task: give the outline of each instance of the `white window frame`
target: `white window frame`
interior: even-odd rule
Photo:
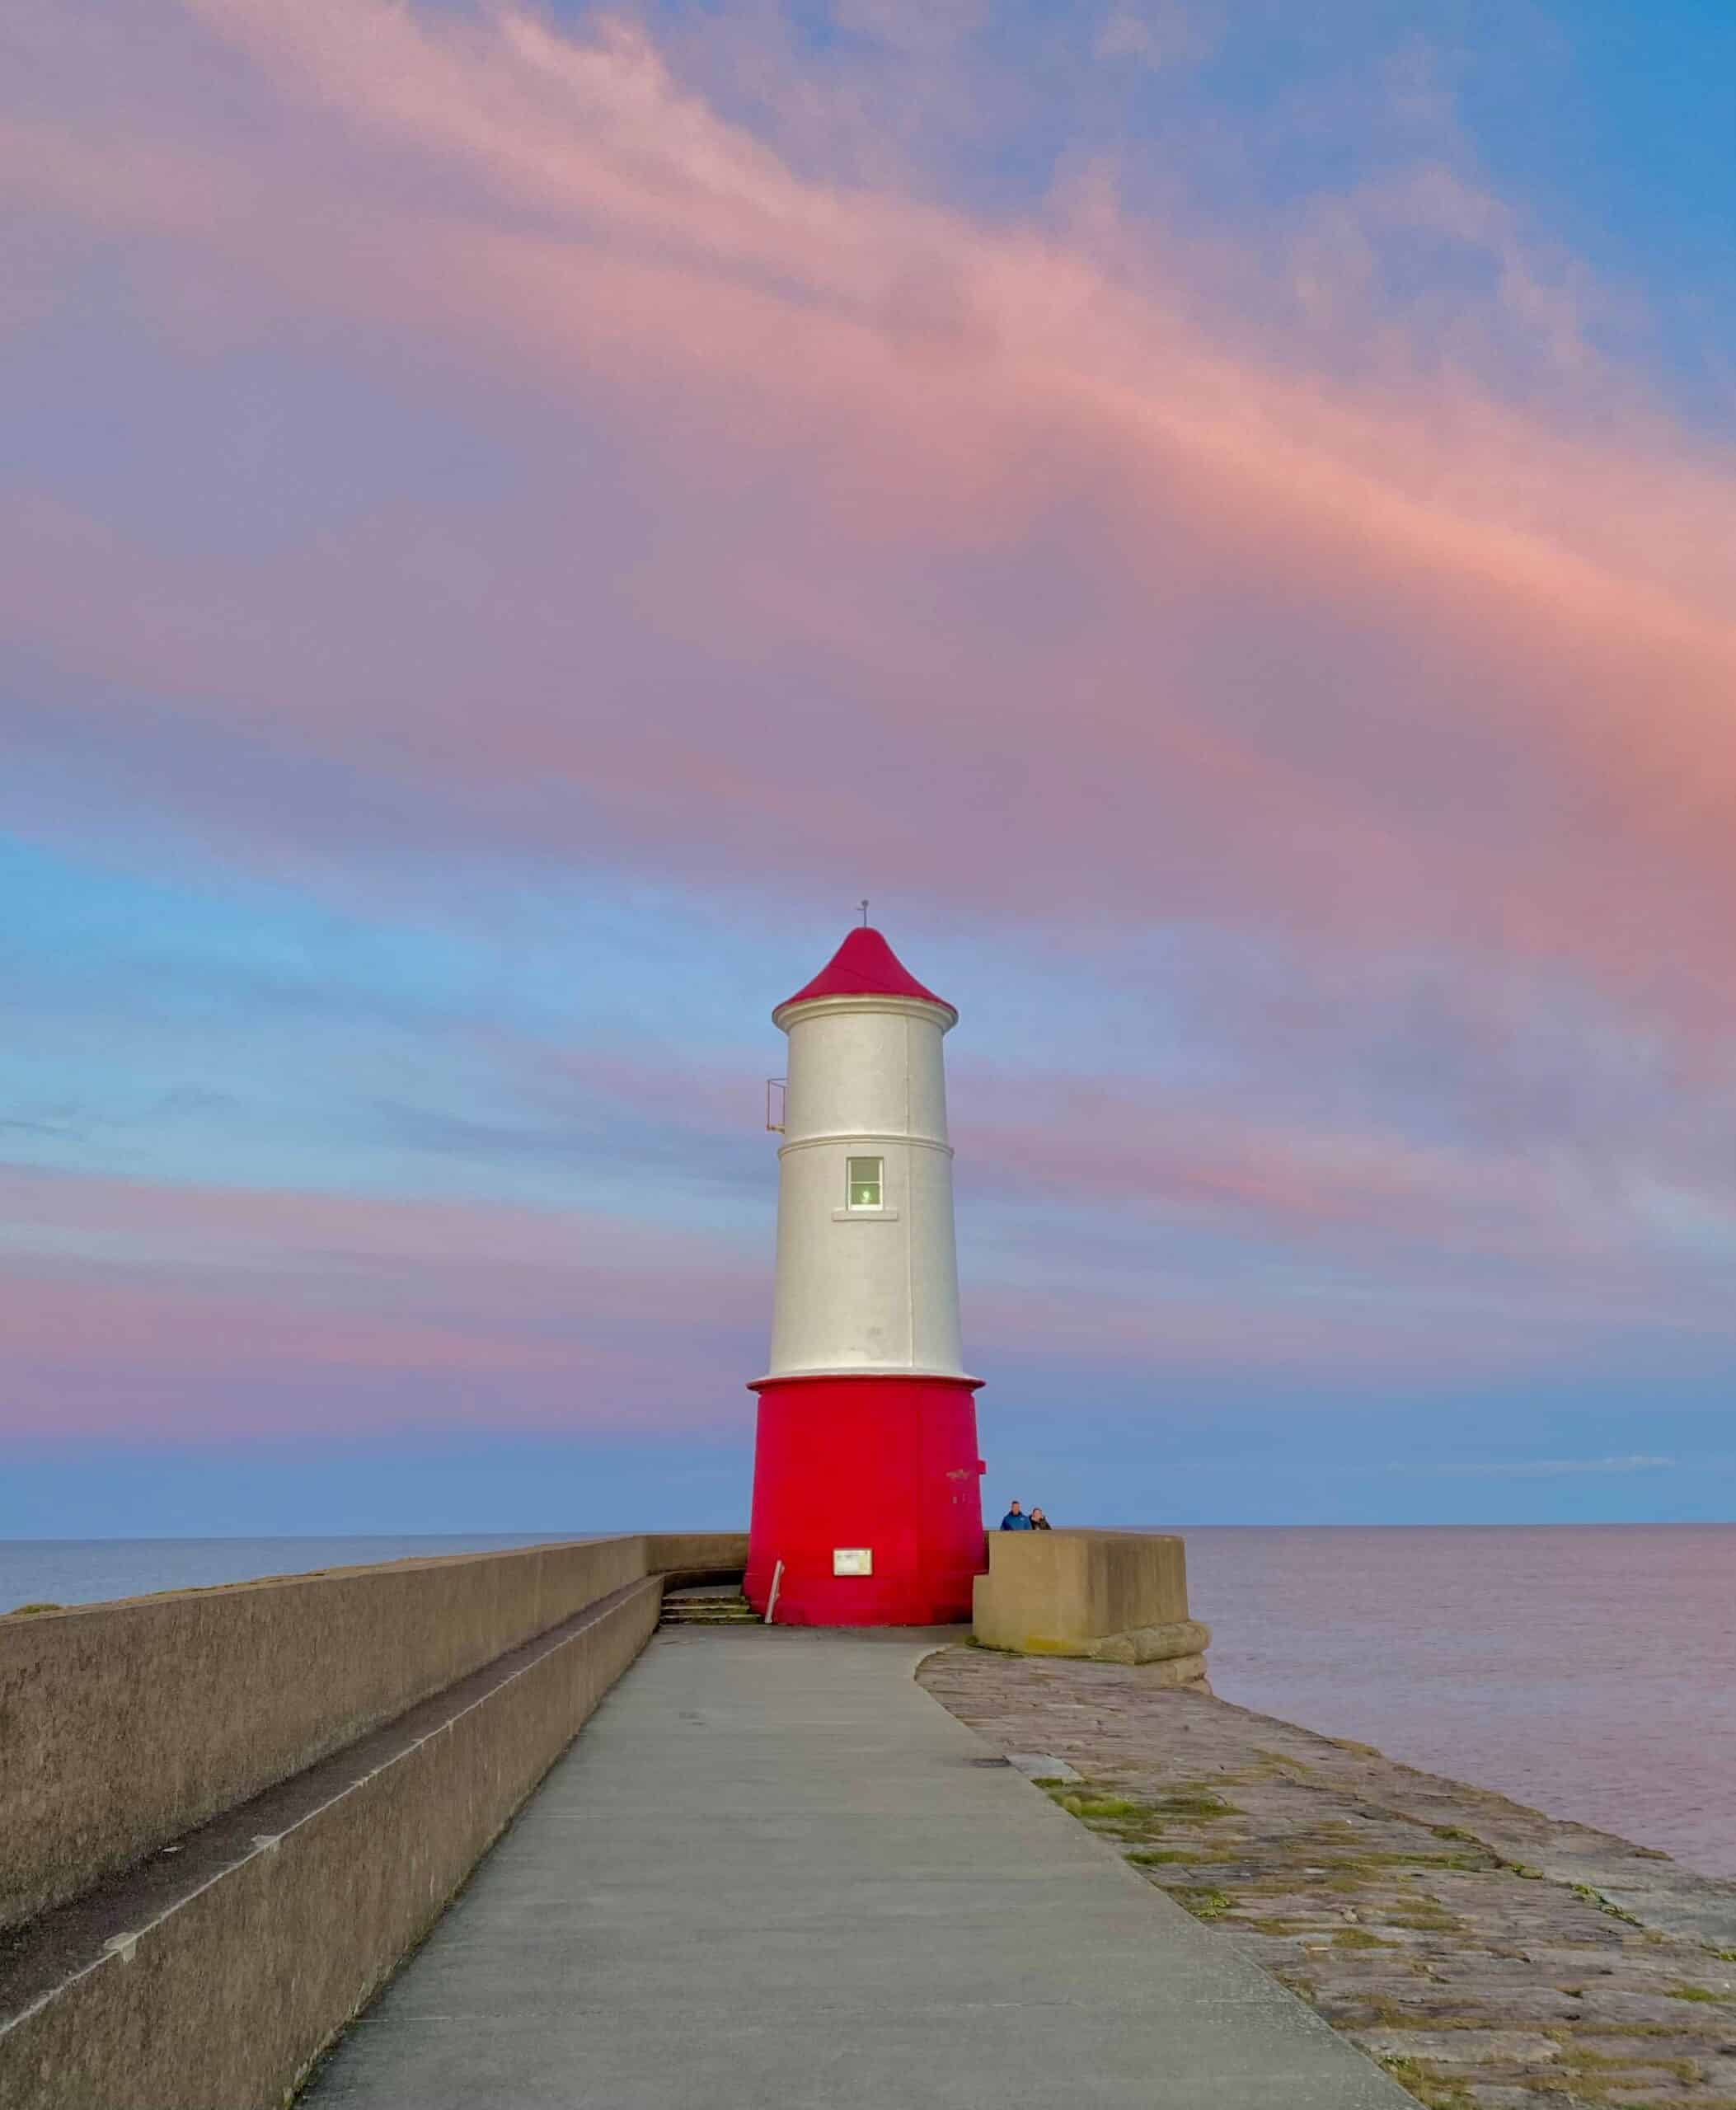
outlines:
[[[852,1215],[878,1215],[884,1212],[886,1198],[885,1159],[884,1156],[846,1156],[846,1213]],[[858,1183],[852,1169],[859,1164],[872,1164],[878,1168],[876,1186],[880,1198],[874,1203],[857,1203],[853,1198],[853,1189]]]

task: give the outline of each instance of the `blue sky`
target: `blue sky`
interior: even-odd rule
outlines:
[[[1730,622],[1736,21],[1710,7],[1137,4],[532,10],[26,0],[1,158],[25,209],[0,251],[0,384],[23,406],[0,455],[1,1327],[11,1371],[0,1531],[17,1535],[579,1528],[740,1518],[769,1303],[775,1162],[759,1108],[782,1053],[767,1015],[835,946],[862,894],[912,969],[960,1006],[950,1058],[965,1313],[993,1499],[1016,1492],[1071,1521],[1221,1522],[1706,1519],[1735,1512],[1735,959],[1736,633]]]

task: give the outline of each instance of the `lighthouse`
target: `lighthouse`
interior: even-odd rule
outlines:
[[[980,1383],[963,1368],[942,1044],[959,1014],[908,973],[876,929],[852,928],[825,968],[772,1014],[789,1041],[781,1143],[775,1292],[769,1369],[760,1379],[746,1596],[776,1623],[818,1625],[941,1624],[969,1619],[973,1578],[984,1565],[974,1394]]]

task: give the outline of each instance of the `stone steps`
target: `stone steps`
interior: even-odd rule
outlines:
[[[725,1625],[760,1623],[759,1617],[740,1592],[676,1592],[665,1594],[659,1625],[664,1626]]]

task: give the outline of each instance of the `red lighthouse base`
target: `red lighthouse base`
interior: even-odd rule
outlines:
[[[778,1565],[774,1623],[823,1626],[940,1625],[970,1619],[973,1581],[985,1563],[973,1379],[864,1376],[770,1379],[761,1381],[745,1595],[763,1615]],[[839,1573],[836,1556],[866,1553],[870,1573]]]

